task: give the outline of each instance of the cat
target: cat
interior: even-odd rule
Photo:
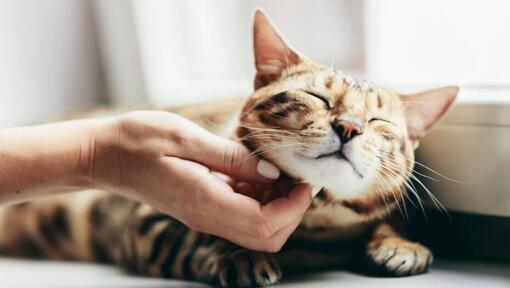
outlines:
[[[306,182],[322,188],[305,214],[299,226],[280,251],[273,253],[250,251],[217,237],[193,231],[178,221],[147,206],[104,191],[92,190],[57,196],[1,208],[0,213],[0,250],[9,255],[114,263],[130,272],[151,276],[194,280],[227,287],[267,286],[278,282],[282,275],[342,267],[359,267],[368,272],[375,272],[390,276],[414,275],[425,272],[434,259],[429,249],[404,237],[402,226],[391,216],[402,204],[414,164],[414,151],[423,135],[450,107],[459,91],[457,87],[446,87],[411,95],[401,95],[394,91],[356,80],[306,58],[289,47],[263,12],[257,10],[254,20],[254,50],[256,63],[255,92],[246,100],[233,100],[190,106],[173,110],[218,133],[224,132],[230,120],[238,115],[236,136],[255,153],[271,161],[296,182]]]

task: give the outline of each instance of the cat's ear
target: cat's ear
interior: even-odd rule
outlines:
[[[300,59],[297,53],[292,51],[275,29],[266,15],[261,10],[257,10],[255,14],[253,29],[254,53],[257,73],[255,80],[255,90],[265,86],[278,79],[284,70],[290,66],[299,63]]]
[[[459,89],[457,86],[448,86],[411,95],[402,95],[401,99],[405,106],[405,114],[408,130],[409,139],[417,145],[419,139],[443,116],[453,103],[458,93]]]

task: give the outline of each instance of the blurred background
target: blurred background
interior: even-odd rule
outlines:
[[[396,0],[392,1],[324,0],[315,1],[297,0],[213,0],[107,0],[0,0],[0,127],[28,124],[102,106],[135,107],[141,103],[152,103],[157,106],[174,106],[213,98],[249,95],[252,90],[253,66],[251,24],[255,6],[265,10],[291,45],[304,54],[322,63],[380,84],[411,90],[418,86],[435,86],[441,84],[457,84],[475,89],[491,87],[490,92],[484,94],[463,92],[461,101],[488,101],[492,99],[507,100],[499,92],[510,87],[510,32],[509,2],[502,0],[442,1]]]

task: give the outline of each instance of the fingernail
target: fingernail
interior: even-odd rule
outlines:
[[[271,179],[276,179],[278,178],[280,174],[280,170],[275,166],[269,162],[263,159],[262,159],[258,162],[257,167],[257,172],[262,176]]]

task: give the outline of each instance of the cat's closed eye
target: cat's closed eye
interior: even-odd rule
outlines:
[[[388,120],[381,118],[380,118],[375,117],[370,119],[369,118],[368,123],[372,123],[378,121],[384,122],[387,123],[394,125],[396,124]]]
[[[317,94],[313,92],[308,91],[304,91],[305,93],[314,97],[320,100],[325,103],[325,108],[328,110],[332,109],[331,108],[330,104],[327,98],[321,95]]]

